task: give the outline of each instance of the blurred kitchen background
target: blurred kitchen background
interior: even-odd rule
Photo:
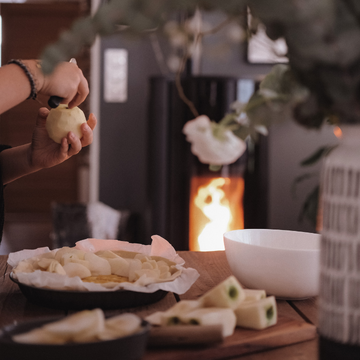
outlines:
[[[90,82],[90,95],[81,107],[87,116],[93,111],[99,120],[95,133],[94,143],[60,166],[30,175],[6,186],[5,191],[6,210],[4,231],[0,254],[23,249],[65,244],[55,242],[56,234],[59,242],[61,229],[54,229],[54,222],[67,219],[55,212],[57,204],[68,204],[67,210],[82,224],[88,220],[84,217],[88,204],[101,204],[99,219],[104,225],[115,213],[121,219],[117,234],[119,239],[147,243],[154,232],[170,241],[179,250],[187,248],[188,220],[181,219],[181,214],[171,214],[169,208],[178,206],[175,200],[152,198],[155,193],[161,197],[166,192],[172,196],[177,192],[179,198],[187,198],[189,194],[165,181],[172,168],[183,166],[185,172],[188,163],[181,164],[175,146],[178,141],[190,151],[184,135],[179,131],[173,139],[171,134],[159,126],[158,117],[170,123],[174,112],[187,110],[177,108],[169,97],[174,91],[173,76],[165,77],[156,55],[157,42],[149,36],[137,38],[120,33],[99,39],[91,49],[86,49],[77,56],[78,64]],[[270,128],[269,134],[257,144],[252,144],[249,154],[240,161],[245,172],[245,214],[245,227],[259,227],[316,232],[316,226],[307,219],[300,220],[301,211],[307,197],[318,184],[320,163],[308,168],[301,166],[301,162],[319,148],[336,142],[332,127],[325,127],[318,131],[305,129],[290,121],[285,121]],[[99,6],[99,0],[59,1],[0,1],[1,29],[1,64],[13,58],[37,58],[45,46],[55,41],[61,32],[69,27],[76,18],[87,15]],[[210,51],[202,56],[199,70],[187,66],[188,78],[201,77],[204,81],[217,86],[217,97],[222,86],[229,95],[218,110],[224,112],[232,99],[247,100],[259,82],[271,69],[273,65],[261,60],[249,62],[247,42],[223,48],[225,32],[204,38],[203,46]],[[43,104],[29,100],[0,116],[0,143],[16,146],[30,141],[38,109]],[[204,20],[216,24],[222,21],[222,14],[204,14]],[[173,216],[172,222],[177,221],[181,231],[168,228],[168,216]],[[298,183],[294,192],[294,180],[306,173],[315,174]],[[174,233],[185,230],[184,241],[171,239]],[[87,227],[79,236],[94,235]],[[167,157],[166,149],[174,151],[174,159]],[[154,190],[154,181],[166,187]],[[159,39],[165,54],[168,46]],[[191,82],[186,86],[203,86]],[[38,99],[45,105],[47,99]],[[161,158],[154,160],[155,153]]]

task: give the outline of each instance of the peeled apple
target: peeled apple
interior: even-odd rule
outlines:
[[[86,118],[84,112],[80,108],[76,107],[69,109],[67,104],[61,104],[56,108],[51,109],[47,118],[46,123],[46,128],[48,132],[50,138],[57,143],[61,143],[62,138],[66,137],[69,131],[71,131],[80,138],[82,137],[82,133],[80,128],[81,124],[86,123]]]

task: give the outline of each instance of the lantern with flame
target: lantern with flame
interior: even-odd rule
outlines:
[[[242,201],[244,189],[244,181],[242,177],[216,177],[212,178],[204,177],[193,177],[191,180],[191,185],[189,207],[189,246],[190,250],[199,251],[205,251],[224,250],[223,235],[226,231],[244,228],[244,219]]]
[[[263,218],[257,210],[257,196],[264,198],[261,183],[266,177],[258,168],[258,161],[251,157],[254,152],[249,150],[233,164],[223,166],[221,170],[214,172],[209,170],[209,165],[200,163],[197,157],[193,155],[182,131],[184,124],[195,117],[179,96],[174,81],[166,78],[153,77],[151,83],[149,107],[149,202],[151,211],[149,235],[158,234],[169,240],[176,250],[212,251],[224,249],[223,240],[223,232],[246,227],[258,227],[258,222]],[[184,92],[201,114],[205,114],[211,119],[221,119],[229,109],[232,102],[241,98],[243,84],[248,84],[248,81],[224,77],[183,77],[181,81]],[[252,171],[247,159],[256,164]],[[263,199],[260,209],[266,209]],[[256,223],[248,220],[255,219]]]

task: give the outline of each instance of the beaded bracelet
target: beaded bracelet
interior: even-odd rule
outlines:
[[[29,99],[33,99],[35,100],[37,96],[37,91],[35,83],[33,76],[26,65],[20,60],[17,59],[13,59],[9,61],[8,64],[15,64],[22,68],[26,75],[30,83],[31,88],[31,92],[29,97],[27,98]]]

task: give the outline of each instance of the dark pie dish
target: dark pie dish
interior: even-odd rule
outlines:
[[[43,307],[67,310],[78,310],[100,308],[104,310],[118,309],[122,309],[143,306],[157,302],[166,296],[167,291],[159,290],[152,293],[137,292],[128,290],[104,291],[86,291],[64,290],[60,290],[45,288],[41,288],[24,284],[18,281],[11,272],[10,279],[18,285],[21,291],[28,301]]]

